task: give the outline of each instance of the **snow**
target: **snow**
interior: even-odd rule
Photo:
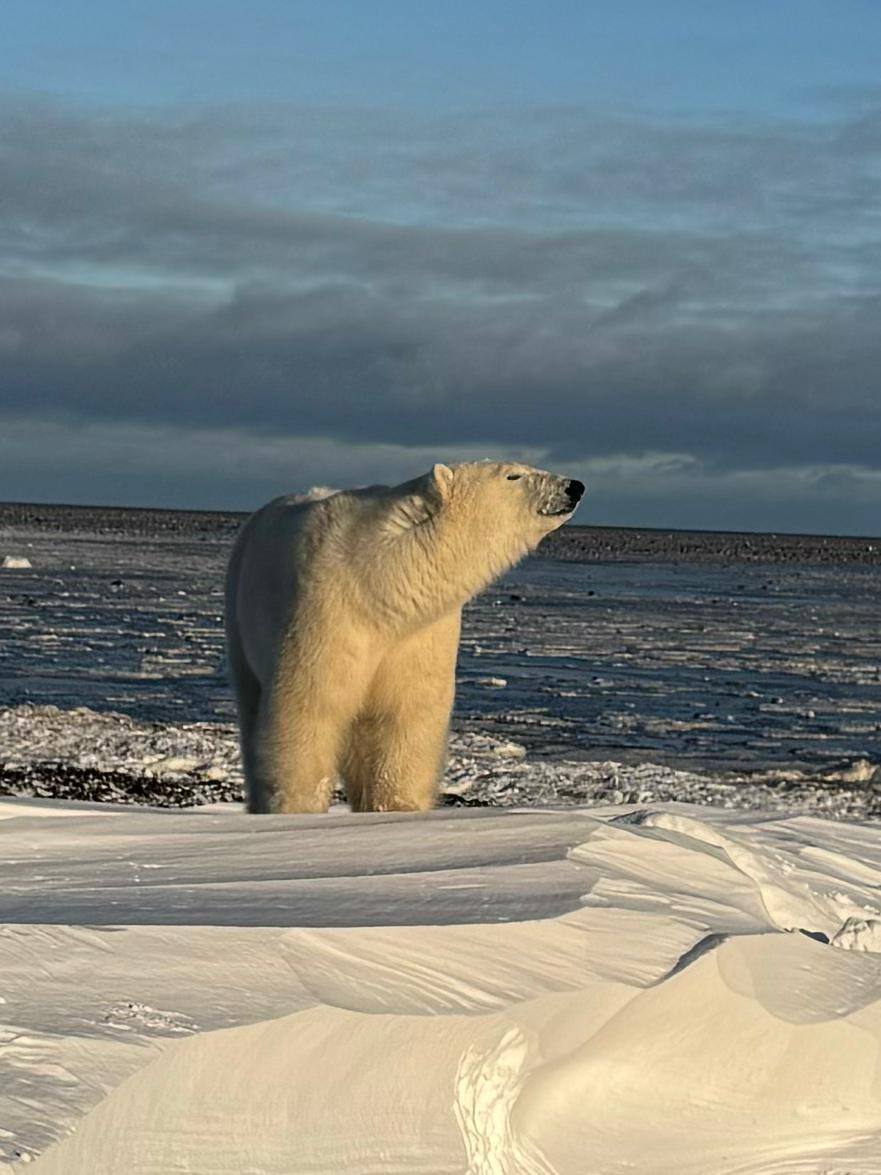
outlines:
[[[453,732],[447,771],[442,782],[442,802],[472,805],[511,806],[686,802],[718,805],[732,808],[795,811],[839,819],[863,820],[881,817],[881,769],[862,757],[808,772],[797,768],[743,771],[683,770],[652,762],[630,763],[543,758],[529,752],[523,744],[481,732],[460,729]],[[240,799],[242,782],[237,733],[232,722],[152,722],[115,712],[27,703],[0,709],[0,791],[16,795],[104,801],[125,801],[177,807]]]
[[[0,798],[0,1155],[14,1169],[45,1175],[242,1175],[463,1175],[602,1175],[625,1171],[647,1175],[881,1173],[881,836],[877,825],[671,803],[539,810],[448,808],[426,815],[356,815],[339,806],[326,816],[250,817],[232,803],[188,810]]]

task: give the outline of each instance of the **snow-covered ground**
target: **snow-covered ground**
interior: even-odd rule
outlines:
[[[559,810],[449,809],[426,815],[350,815],[344,808],[320,817],[249,817],[229,803],[187,811],[5,798],[0,801],[0,1155],[16,1169],[47,1175],[342,1175],[602,1175],[609,1173],[877,1175],[881,1167],[881,837],[872,825],[667,804]]]

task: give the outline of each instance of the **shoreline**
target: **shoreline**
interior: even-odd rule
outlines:
[[[713,768],[696,763],[658,761],[646,755],[629,761],[616,752],[597,748],[596,755],[544,758],[519,742],[454,723],[446,766],[434,808],[573,810],[612,804],[696,803],[724,810],[772,811],[842,820],[881,822],[881,767],[863,757],[835,763]],[[0,796],[183,810],[225,803],[242,805],[243,787],[236,724],[229,722],[154,722],[113,711],[25,704],[0,709],[0,743],[6,750],[0,762]],[[336,786],[334,805],[345,805],[344,789]]]
[[[579,563],[615,562],[788,563],[881,566],[881,537],[668,529],[581,525],[570,524],[548,536],[536,551],[536,557]],[[248,516],[248,511],[197,511],[143,507],[86,506],[19,503],[0,503],[0,537],[36,533],[111,535],[190,538],[198,541],[231,539]]]

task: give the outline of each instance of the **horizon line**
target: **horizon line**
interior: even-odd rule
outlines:
[[[784,530],[714,529],[704,527],[642,526],[630,524],[598,523],[574,523],[568,522],[558,529],[622,531],[709,535],[761,536],[803,539],[832,539],[857,542],[864,541],[881,543],[881,535],[861,534],[839,534],[823,532],[788,531]],[[5,507],[49,508],[77,510],[103,510],[123,512],[162,513],[240,516],[244,518],[255,512],[251,510],[157,506],[112,505],[99,503],[35,502],[3,499],[0,503],[0,511]]]

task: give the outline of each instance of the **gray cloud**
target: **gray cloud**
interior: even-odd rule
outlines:
[[[227,429],[233,436],[311,438],[414,452],[478,446],[491,453],[532,448],[551,461],[580,465],[613,455],[688,454],[709,482],[730,487],[737,472],[827,467],[842,513],[856,493],[879,492],[859,471],[878,469],[881,271],[877,224],[881,144],[866,108],[838,105],[815,123],[667,120],[551,110],[431,119],[393,112],[252,109],[140,112],[80,110],[9,99],[0,126],[5,213],[0,238],[0,376],[7,419],[180,431]],[[654,490],[679,510],[668,468],[656,467]],[[318,480],[344,481],[346,470],[327,468]]]

